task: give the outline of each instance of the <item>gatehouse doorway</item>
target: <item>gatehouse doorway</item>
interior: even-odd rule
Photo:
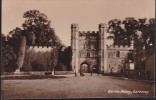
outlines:
[[[89,73],[90,71],[90,69],[89,64],[85,63],[82,63],[80,66],[80,71],[82,71],[84,73]]]

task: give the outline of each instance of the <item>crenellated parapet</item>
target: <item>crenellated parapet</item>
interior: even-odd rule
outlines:
[[[99,32],[97,31],[79,31],[79,33],[86,34],[97,34]]]
[[[79,31],[79,36],[97,36],[98,35],[98,31]]]
[[[88,67],[97,66],[98,66],[97,69],[100,70],[101,73],[108,73],[117,72],[117,71],[121,72],[121,69],[124,67],[123,62],[128,55],[131,50],[134,50],[134,45],[133,47],[134,41],[130,41],[132,45],[128,46],[121,46],[113,45],[114,43],[114,38],[113,40],[114,35],[109,33],[107,30],[108,30],[108,28],[107,24],[103,23],[100,23],[98,27],[98,31],[79,31],[79,27],[78,24],[74,23],[71,26],[71,38],[72,56],[72,69],[76,76],[77,74],[83,66],[81,66],[85,63],[88,64]],[[89,70],[85,69],[85,70],[89,72]]]
[[[29,51],[42,52],[51,52],[53,48],[50,46],[30,46],[28,50]]]
[[[122,50],[120,49],[128,50],[133,49],[133,46],[126,46],[128,45],[124,46],[120,45],[122,46],[114,45],[116,46],[112,45],[108,46],[107,44],[107,49],[112,49],[119,50],[117,49]]]

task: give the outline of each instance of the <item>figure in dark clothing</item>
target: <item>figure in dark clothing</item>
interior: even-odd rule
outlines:
[[[99,77],[99,75],[100,71],[98,70],[97,72]]]
[[[83,78],[84,74],[84,70],[81,66],[80,71],[80,76],[82,76]]]
[[[92,68],[92,66],[90,72],[91,70],[91,77],[92,75],[92,70],[93,72]]]
[[[75,71],[75,73],[75,78],[77,75]]]

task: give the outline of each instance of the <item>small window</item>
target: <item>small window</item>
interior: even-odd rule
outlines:
[[[88,44],[88,49],[91,49],[91,44]]]
[[[90,53],[88,51],[87,53],[87,57],[90,57]]]
[[[117,50],[116,57],[120,57],[120,52],[118,51]]]
[[[85,46],[87,45],[84,44],[84,50],[86,47]]]
[[[108,57],[110,57],[110,53],[108,53]]]

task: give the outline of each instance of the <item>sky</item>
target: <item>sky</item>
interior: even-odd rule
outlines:
[[[57,35],[67,47],[71,45],[71,23],[75,23],[79,24],[79,30],[82,31],[98,31],[98,24],[103,23],[107,23],[112,19],[113,19],[117,18],[122,20],[126,18],[126,17],[145,18],[143,17],[150,18],[155,18],[155,0],[2,0],[2,32],[0,33],[7,34],[12,30],[18,27],[22,28],[22,23],[24,23],[23,13],[29,10],[33,10],[34,9],[38,10],[46,15],[51,22],[52,22],[50,26],[54,28]]]

